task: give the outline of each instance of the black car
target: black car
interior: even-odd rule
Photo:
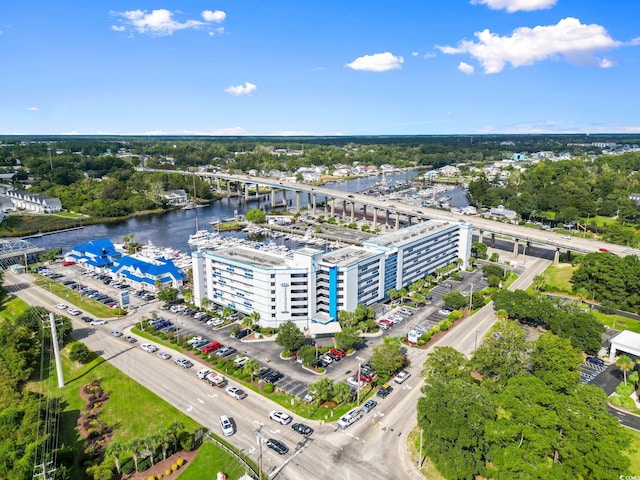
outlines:
[[[82,316],[81,318],[84,322],[89,323],[93,321],[93,318],[92,318],[88,316]]]
[[[329,365],[322,359],[318,359],[315,363],[315,367],[318,368],[325,368]]]
[[[272,371],[272,372],[268,374],[264,377],[264,381],[267,383],[274,383],[283,378],[284,376],[283,374],[277,371]]]
[[[268,375],[274,371],[267,367],[263,367],[258,371],[257,376],[258,378],[263,379]]]
[[[300,423],[295,423],[291,426],[294,431],[295,431],[300,434],[306,436],[310,435],[313,433],[313,429],[310,427],[304,424]]]
[[[131,336],[127,336],[123,337],[123,340],[129,343],[136,343],[137,341],[137,339]]]
[[[393,387],[391,386],[383,386],[377,391],[376,396],[381,398],[385,398],[393,391]]]
[[[242,329],[238,331],[235,335],[235,336],[237,339],[241,339],[249,335],[252,331],[251,329],[247,328],[246,329]]]
[[[334,361],[336,361],[336,362],[341,360],[341,358],[340,356],[335,354],[331,352],[327,352],[325,355],[329,357]]]
[[[282,442],[278,440],[269,438],[266,443],[266,445],[270,448],[274,450],[281,455],[285,455],[288,451],[288,447]]]

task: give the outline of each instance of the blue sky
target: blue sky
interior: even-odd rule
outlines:
[[[220,135],[385,135],[514,133],[640,133],[640,0],[355,0],[255,0],[191,1],[187,0],[47,1],[4,2],[0,10],[0,56],[3,67],[0,77],[0,134],[197,134]]]

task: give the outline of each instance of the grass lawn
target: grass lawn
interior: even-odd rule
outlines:
[[[244,465],[216,444],[210,441],[205,441],[200,448],[197,455],[192,462],[180,475],[180,480],[197,480],[209,478],[214,478],[218,472],[224,472],[229,479],[239,479],[246,471]]]
[[[631,462],[631,474],[637,474],[637,469],[640,465],[640,432],[632,429],[626,429],[630,434],[632,438],[630,452],[629,450],[626,454],[629,458]]]
[[[622,331],[623,330],[629,330],[636,333],[640,333],[640,321],[628,318],[618,315],[606,315],[594,309],[592,312],[595,317],[599,320],[605,325],[613,329]]]
[[[546,268],[542,274],[544,278],[545,290],[551,292],[568,293],[572,293],[572,284],[569,282],[576,268],[569,264],[562,264],[557,266],[552,265]]]
[[[30,307],[24,301],[17,297],[8,297],[11,299],[4,303],[4,304],[0,310],[0,318],[9,319],[14,320],[28,309]]]

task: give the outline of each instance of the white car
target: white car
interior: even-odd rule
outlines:
[[[202,368],[204,369],[198,370],[196,373],[196,377],[197,375],[198,379],[203,380],[213,371],[207,368]]]
[[[411,375],[409,371],[404,370],[397,374],[394,378],[394,382],[398,384],[400,384],[407,380]]]
[[[269,418],[283,425],[286,425],[292,422],[292,417],[285,413],[280,411],[271,411],[269,415]]]
[[[71,315],[74,316],[80,315],[82,313],[80,310],[73,308],[71,308],[66,311]]]
[[[198,335],[191,338],[186,342],[191,345],[192,345],[200,341],[202,341],[203,337]]]
[[[57,308],[63,310],[67,309],[67,305],[61,303],[56,305]]]
[[[360,387],[364,386],[365,382],[356,378],[357,377],[350,377],[346,379],[346,383],[354,387]]]
[[[226,393],[232,397],[238,400],[239,400],[243,399],[247,397],[247,393],[243,391],[243,390],[236,387],[231,386],[226,388]]]
[[[152,353],[156,352],[159,349],[155,345],[147,343],[143,343],[145,344],[141,344],[140,347],[141,349],[147,352]]]
[[[167,360],[171,358],[171,355],[165,352],[158,352],[157,355],[160,358],[164,360]]]
[[[243,366],[249,359],[249,357],[247,356],[240,356],[234,359],[234,364],[239,367]]]
[[[90,322],[90,325],[94,326],[101,325],[105,325],[107,322],[105,320],[101,319],[95,319]]]
[[[234,434],[235,433],[235,429],[233,424],[230,419],[226,416],[222,416],[219,418],[219,422],[224,436],[230,436]]]

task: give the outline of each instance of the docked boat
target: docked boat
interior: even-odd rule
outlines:
[[[197,248],[211,242],[214,239],[218,236],[218,233],[207,230],[199,230],[190,235],[187,243],[193,248]]]

